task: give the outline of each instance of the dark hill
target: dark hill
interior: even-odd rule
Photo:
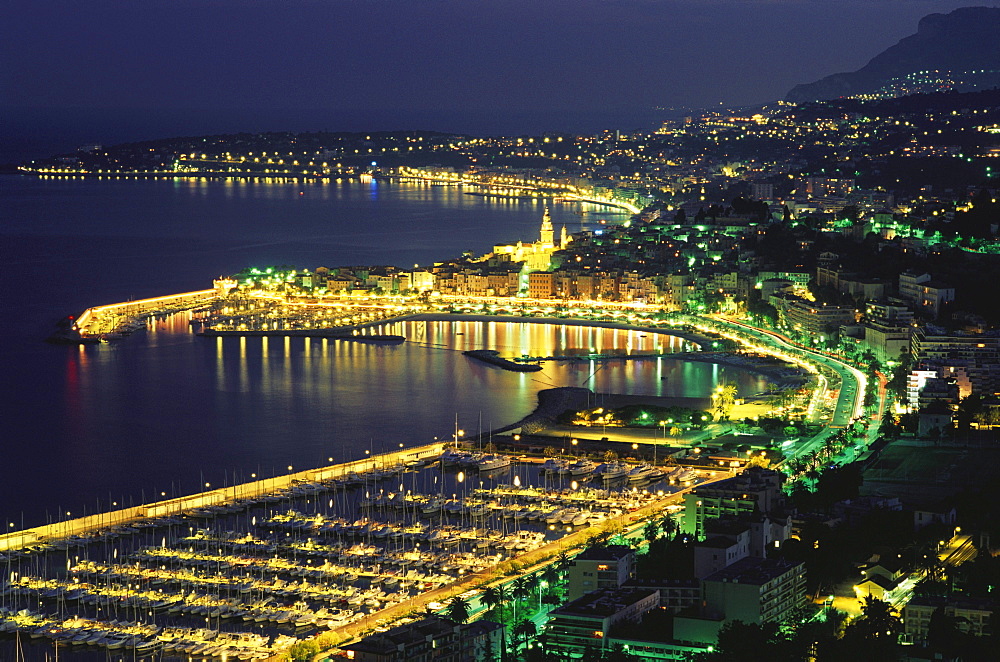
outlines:
[[[905,38],[872,59],[856,72],[834,74],[812,83],[796,85],[786,96],[786,100],[797,103],[876,92],[892,79],[923,71],[971,72],[981,70],[994,70],[993,74],[981,74],[974,77],[980,87],[997,85],[1000,78],[1000,37],[1000,8],[970,7],[955,10],[947,14],[931,14],[920,20],[917,33]]]

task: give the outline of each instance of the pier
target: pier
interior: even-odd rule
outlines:
[[[713,471],[674,480],[672,471],[646,481],[644,490],[630,474],[603,475],[595,464],[592,476],[562,474],[530,460],[491,473],[488,454],[450,450],[441,442],[302,471],[6,534],[0,538],[0,558],[8,567],[0,586],[0,630],[50,639],[61,645],[88,645],[140,655],[157,651],[216,659],[277,659],[308,638],[327,648],[461,594],[532,572],[600,537],[633,532],[646,517],[661,516],[693,484],[729,474]]]
[[[113,332],[123,322],[127,322],[137,317],[153,314],[176,312],[209,304],[236,284],[231,281],[216,281],[216,286],[212,289],[174,294],[151,298],[116,303],[88,308],[75,320],[75,328],[82,338],[96,337]]]
[[[0,552],[19,549],[45,542],[83,535],[111,527],[127,524],[145,519],[178,516],[194,509],[225,505],[239,499],[257,499],[292,487],[297,484],[332,480],[381,467],[438,457],[445,450],[444,442],[409,448],[330,466],[301,471],[146,504],[67,520],[0,535]]]
[[[536,372],[542,369],[537,363],[526,363],[524,359],[515,359],[511,360],[500,357],[498,350],[481,349],[483,350],[472,350],[464,351],[463,354],[469,357],[501,368],[505,370],[517,372]]]

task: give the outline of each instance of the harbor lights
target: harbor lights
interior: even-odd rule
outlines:
[[[576,453],[576,449],[578,445],[579,441],[578,439],[574,438],[572,439],[571,440],[571,444],[573,447],[573,454],[575,457]]]
[[[513,481],[514,486],[518,488],[521,486],[521,482],[520,477],[519,475],[515,475]]]

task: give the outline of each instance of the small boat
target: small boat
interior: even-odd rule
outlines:
[[[583,476],[592,473],[596,470],[597,466],[596,464],[588,460],[580,460],[575,462],[569,466],[569,473],[573,476]]]
[[[628,471],[628,466],[623,463],[617,462],[610,463],[604,463],[602,471],[600,467],[595,471],[595,475],[599,475],[605,481],[611,481],[626,476]]]
[[[566,460],[553,458],[549,458],[542,464],[542,471],[549,474],[556,473],[561,473],[563,469],[567,469],[567,464]]]
[[[654,471],[653,467],[647,464],[640,464],[629,470],[627,475],[630,482],[638,482],[652,478]]]
[[[512,460],[509,456],[503,455],[488,455],[481,458],[476,462],[476,468],[482,472],[494,470],[506,467],[512,465]]]

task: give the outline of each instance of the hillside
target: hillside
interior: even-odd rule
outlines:
[[[786,96],[786,100],[796,103],[874,93],[888,87],[902,94],[953,89],[965,90],[989,88],[1000,85],[1000,13],[1000,8],[969,7],[955,10],[947,14],[931,14],[921,19],[916,33],[903,39],[873,58],[858,71],[833,74],[812,83],[796,85]],[[943,72],[939,74],[919,76],[917,72]]]

